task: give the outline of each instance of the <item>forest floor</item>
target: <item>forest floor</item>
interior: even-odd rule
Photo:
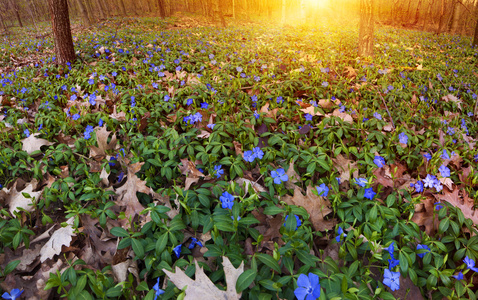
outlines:
[[[309,26],[280,26],[257,20],[253,22],[231,22],[225,29],[191,14],[162,20],[154,17],[107,20],[94,27],[72,27],[78,60],[66,66],[54,65],[54,49],[47,24],[7,37],[0,44],[0,203],[0,291],[30,299],[143,299],[191,297],[265,299],[319,298],[324,299],[366,299],[423,298],[476,299],[478,245],[476,204],[478,199],[477,49],[472,47],[470,38],[376,26],[373,58],[357,58],[357,22],[344,26],[328,19]]]

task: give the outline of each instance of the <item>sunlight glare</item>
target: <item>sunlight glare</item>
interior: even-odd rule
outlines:
[[[330,0],[303,0],[306,7],[309,7],[315,9],[322,9],[330,6]]]

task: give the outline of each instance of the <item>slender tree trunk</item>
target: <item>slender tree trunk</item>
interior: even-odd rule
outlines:
[[[436,33],[439,34],[442,32],[445,22],[445,0],[442,0],[441,3],[440,15],[439,19],[439,23],[438,28]]]
[[[28,8],[28,11],[31,17],[32,23],[34,27],[36,32],[38,33],[38,29],[37,27],[35,18],[33,14],[32,8],[30,5]]]
[[[412,0],[409,0],[406,13],[405,12],[406,19],[404,21],[407,23],[409,23],[410,19],[411,21],[410,15],[411,17],[411,12],[410,12]]]
[[[85,6],[83,2],[83,0],[76,0],[78,6],[85,26],[88,26],[90,23],[90,19],[87,11]]]
[[[19,12],[19,8],[16,2],[13,1],[15,0],[10,0],[10,3],[12,7],[13,8],[20,27],[23,27],[23,25]]]
[[[159,13],[161,18],[165,18],[166,17],[164,5],[164,1],[162,0],[157,0]]]
[[[457,2],[455,2],[452,18],[452,20],[450,26],[450,33],[454,34],[458,34],[461,20],[462,20],[462,15],[463,9],[462,4],[460,4]]]
[[[31,0],[30,1],[30,5],[32,9],[36,19],[39,20],[40,18],[40,14],[38,12],[37,5],[36,7],[35,1]]]
[[[118,0],[120,9],[121,9],[121,12],[122,16],[126,16],[127,15],[126,10],[124,3],[124,1],[122,0]]]
[[[284,25],[286,21],[286,0],[282,0],[282,16],[281,23]]]
[[[474,47],[478,47],[478,21],[476,21],[474,36],[473,43]],[[478,13],[475,13],[475,16],[478,16]]]
[[[373,41],[374,37],[373,18],[373,6],[374,0],[360,0],[360,26],[359,30],[358,51],[358,55],[362,57],[366,57],[373,56]]]
[[[55,46],[56,60],[58,64],[64,64],[75,61],[76,57],[73,44],[70,25],[67,1],[65,0],[48,0],[50,11],[53,35],[54,39]]]
[[[395,24],[397,16],[396,16],[398,8],[398,4],[399,0],[393,0],[391,10],[391,24]]]
[[[5,24],[4,21],[2,12],[0,10],[0,22],[2,26],[2,28],[5,32],[6,33],[8,34],[8,29]]]
[[[420,14],[420,9],[422,2],[422,0],[418,0],[417,9],[416,8],[415,18],[413,24],[414,25],[416,25],[418,23]]]

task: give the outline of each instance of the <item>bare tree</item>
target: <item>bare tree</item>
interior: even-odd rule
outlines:
[[[10,1],[10,3],[14,11],[18,22],[19,22],[19,26],[22,27],[23,27],[23,23],[19,13],[19,7],[18,5],[15,1],[11,0]]]
[[[474,21],[476,22],[474,34],[473,45],[476,47],[478,47],[478,21]],[[478,3],[475,3],[475,14],[474,12],[475,17],[478,17]]]
[[[86,25],[90,24],[90,18],[88,14],[88,12],[84,4],[83,0],[76,0],[78,6],[80,11],[80,13],[83,19],[84,24]]]
[[[161,18],[165,18],[166,16],[164,4],[164,1],[162,0],[157,0],[158,6],[158,8],[160,15]]]
[[[373,6],[374,0],[360,0],[360,26],[359,30],[358,51],[358,55],[363,57],[366,56],[373,56],[373,41],[374,37],[373,18]]]
[[[413,25],[416,25],[419,21],[420,15],[420,11],[421,5],[423,1],[422,0],[418,0],[417,8],[416,11],[415,15],[415,19],[413,23]]]
[[[72,38],[69,17],[68,7],[67,0],[48,0],[51,18],[52,28],[55,46],[56,59],[58,64],[65,64],[68,62],[73,62],[76,58]]]

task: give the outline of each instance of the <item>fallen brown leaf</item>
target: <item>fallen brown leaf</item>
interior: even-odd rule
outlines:
[[[325,220],[324,218],[333,211],[330,207],[330,202],[324,197],[318,196],[313,193],[314,187],[308,186],[307,189],[306,195],[303,195],[301,189],[295,186],[293,197],[287,195],[282,198],[287,204],[292,205],[300,206],[306,209],[310,216],[310,220],[313,226],[316,231],[320,231],[329,230],[333,228],[337,222],[336,223],[336,219]]]

